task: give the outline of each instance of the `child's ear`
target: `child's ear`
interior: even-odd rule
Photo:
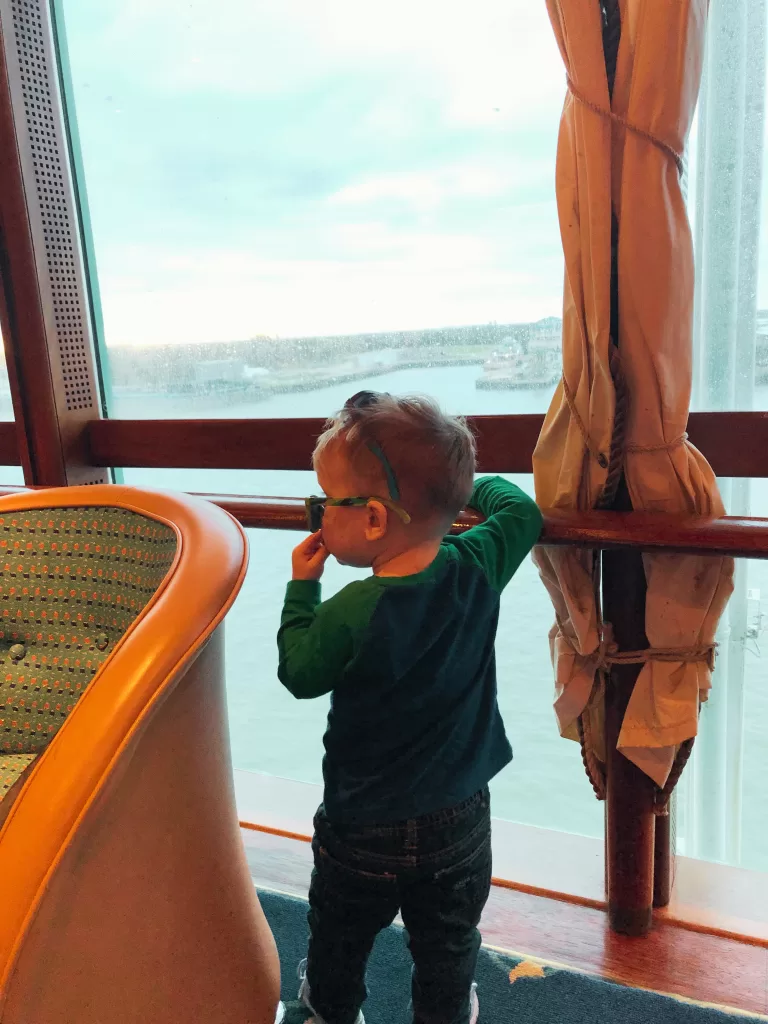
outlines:
[[[366,538],[369,542],[381,540],[386,534],[387,530],[389,510],[380,502],[372,500],[367,503],[366,510],[367,514],[366,531]]]

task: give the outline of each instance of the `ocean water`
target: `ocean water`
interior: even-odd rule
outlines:
[[[553,686],[547,636],[552,620],[551,604],[531,562],[526,561],[503,596],[497,648],[500,705],[516,758],[492,783],[494,815],[527,824],[591,836],[603,835],[603,808],[594,798],[583,770],[578,744],[559,738],[552,707]],[[234,767],[312,783],[321,782],[322,737],[329,700],[295,701],[278,682],[276,636],[285,584],[290,577],[290,552],[299,534],[250,530],[250,565],[245,585],[227,621],[227,680]],[[438,398],[449,412],[497,414],[545,412],[552,390],[489,392],[475,389],[480,365],[397,371],[371,380],[299,394],[282,394],[248,404],[225,404],[222,400],[160,396],[117,397],[110,412],[118,418],[327,416],[342,404],[350,392],[367,386],[399,393],[428,393]],[[749,602],[756,633],[747,643],[743,718],[728,742],[740,748],[744,762],[741,809],[738,815],[742,866],[768,871],[768,743],[768,660],[761,655],[761,609],[765,609],[768,628],[768,564],[752,561],[742,584],[766,597]],[[306,496],[316,488],[312,472],[152,470],[125,469],[125,483],[183,490]],[[323,581],[325,597],[355,578],[354,571],[329,562]],[[768,515],[768,481],[753,483],[751,515]],[[532,477],[513,477],[526,490],[533,491]],[[717,700],[704,715],[726,714]],[[759,407],[768,409],[768,388],[758,395]]]

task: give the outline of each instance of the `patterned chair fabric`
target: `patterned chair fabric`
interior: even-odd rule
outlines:
[[[0,518],[0,800],[50,742],[121,637],[146,606],[166,576],[174,560],[177,546],[176,533],[167,525],[128,510],[106,507],[75,507],[5,513]]]
[[[34,754],[22,754],[8,755],[0,754],[0,802],[5,797],[28,767],[29,768],[38,755]]]

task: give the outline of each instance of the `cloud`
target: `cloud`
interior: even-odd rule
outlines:
[[[108,72],[114,87],[127,80],[156,94],[166,92],[249,95],[305,91],[308,83],[322,79],[330,69],[346,69],[355,75],[372,67],[389,68],[392,78],[418,73],[435,84],[455,117],[463,118],[491,117],[496,107],[503,118],[535,116],[535,111],[563,98],[564,74],[544,5],[527,0],[485,0],[473,6],[461,0],[392,0],[385,6],[364,0],[229,0],[225,12],[204,0],[66,0],[66,15],[70,38],[82,71]],[[126,53],[131,61],[117,59]]]
[[[498,240],[478,236],[395,232],[385,223],[363,223],[338,230],[337,246],[355,251],[364,246],[365,259],[258,259],[250,250],[136,250],[122,254],[113,269],[104,269],[100,275],[107,337],[110,343],[151,344],[244,338],[260,334],[287,336],[337,334],[444,326],[452,324],[515,321],[559,314],[563,260],[551,245],[537,250],[517,243],[514,227],[510,225],[508,242],[500,248]],[[553,211],[544,210],[537,219],[553,218]]]
[[[404,171],[369,178],[345,186],[329,198],[330,204],[342,206],[363,206],[392,200],[422,209],[433,209],[454,199],[493,199],[514,194],[517,189],[529,188],[535,184],[542,169],[540,161],[531,161],[525,166],[496,167],[476,161],[449,167],[437,167],[429,171],[416,172]]]
[[[225,12],[201,0],[66,0],[67,27],[108,342],[173,341],[378,330],[537,317],[558,312],[563,270],[554,204],[554,155],[564,88],[563,69],[543,5],[523,0],[485,0],[473,9],[458,0],[394,0],[385,7],[361,0],[231,0]]]

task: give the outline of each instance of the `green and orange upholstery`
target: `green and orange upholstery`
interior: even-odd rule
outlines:
[[[230,760],[224,682],[223,620],[241,585],[248,559],[244,531],[224,512],[204,500],[112,485],[21,492],[0,499],[0,904],[0,1024],[272,1024],[279,991],[279,968],[272,938],[254,891],[239,834]]]

